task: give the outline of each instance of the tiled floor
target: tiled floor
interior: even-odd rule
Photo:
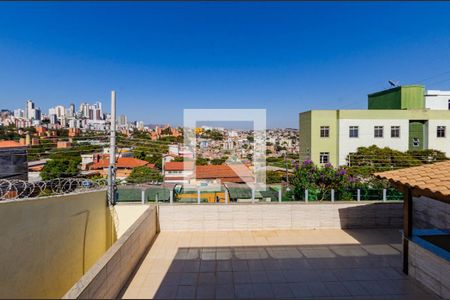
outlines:
[[[433,298],[418,283],[407,277],[401,271],[402,260],[400,251],[401,247],[400,233],[395,230],[276,230],[272,231],[196,232],[161,232],[123,294],[123,298],[195,299],[274,298],[282,299],[299,298],[398,298]]]

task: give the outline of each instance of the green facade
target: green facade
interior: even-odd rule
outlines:
[[[329,160],[331,164],[336,165],[338,161],[338,118],[339,111],[333,110],[314,110],[306,112],[300,114],[300,160],[302,161],[310,159],[316,163],[318,163],[320,158],[320,152],[329,152]],[[320,126],[327,126],[330,128],[329,133],[329,137],[320,137]]]
[[[410,121],[409,126],[409,150],[424,150],[425,148],[425,139],[426,135],[425,130],[425,123],[420,121]]]
[[[425,87],[420,85],[411,85],[409,86],[401,86],[386,90],[371,94],[368,95],[368,110],[381,109],[391,109],[395,110],[402,109],[425,109]]]

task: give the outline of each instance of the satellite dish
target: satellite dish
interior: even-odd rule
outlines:
[[[396,87],[397,87],[399,82],[397,80],[396,82],[391,80],[388,81],[388,82],[391,86]]]

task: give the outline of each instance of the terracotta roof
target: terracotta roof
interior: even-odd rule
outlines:
[[[196,166],[196,179],[220,179],[225,182],[250,182],[254,180],[252,175],[249,169],[245,167],[239,166],[234,166],[235,171],[229,165],[207,165],[203,166]],[[236,169],[240,176],[235,172]]]
[[[26,146],[15,141],[9,140],[2,140],[4,141],[0,141],[0,148],[11,148],[22,147],[26,147]]]
[[[189,162],[169,162],[165,163],[164,168],[164,170],[169,171],[175,171],[192,170],[194,166],[194,165],[192,161],[187,161]]]
[[[448,201],[450,200],[450,160],[442,162],[397,170],[378,173],[373,174],[379,178],[387,179],[395,185],[410,188],[426,196],[441,200]]]
[[[155,165],[143,160],[138,159],[130,157],[119,157],[116,163],[116,167],[119,168],[133,168],[141,166],[147,166],[153,168],[155,167]],[[93,164],[90,169],[98,169],[107,168],[109,165],[109,158],[104,158],[98,162]]]

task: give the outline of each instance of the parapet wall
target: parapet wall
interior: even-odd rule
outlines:
[[[115,241],[112,218],[106,200],[106,191],[91,192],[32,199],[4,200],[0,202],[0,265],[2,270],[0,274],[0,298],[60,298],[105,252]]]
[[[117,241],[95,264],[66,294],[63,299],[113,299],[117,298],[130,277],[133,273],[139,262],[151,245],[156,236],[157,230],[157,217],[155,207],[151,206],[139,217]]]
[[[276,203],[264,204],[260,203],[250,204],[178,204],[170,205],[160,204],[158,214],[161,231],[187,231],[198,230],[202,231],[233,230],[259,230],[282,229],[318,229],[373,228],[402,228],[403,203],[399,202],[336,202],[334,203]]]

